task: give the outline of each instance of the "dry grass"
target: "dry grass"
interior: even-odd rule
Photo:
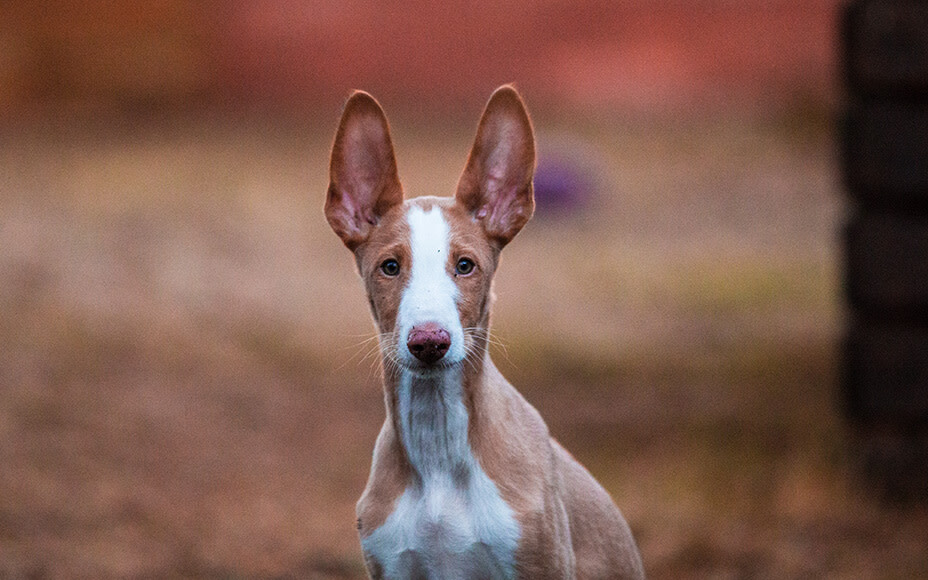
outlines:
[[[366,357],[371,327],[349,255],[325,225],[320,212],[330,128],[192,121],[131,130],[6,132],[0,160],[0,577],[362,577],[352,505],[363,485],[382,409],[374,361]],[[552,429],[612,491],[635,529],[650,577],[914,577],[928,569],[928,512],[880,506],[848,476],[851,460],[835,398],[835,352],[841,317],[835,264],[840,205],[826,136],[757,123],[705,122],[685,126],[631,125],[608,120],[571,131],[603,178],[587,208],[571,215],[540,215],[505,253],[496,289],[495,332],[506,347],[494,353],[500,367],[545,415]],[[467,149],[470,128],[410,128],[395,122],[401,173],[411,194],[451,193]]]

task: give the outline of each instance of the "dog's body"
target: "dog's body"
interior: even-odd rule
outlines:
[[[357,507],[359,532],[368,570],[373,578],[481,579],[486,578],[643,578],[641,560],[627,524],[607,493],[578,462],[551,437],[539,413],[498,373],[487,352],[492,279],[501,250],[531,217],[534,144],[531,125],[520,98],[510,86],[495,91],[481,120],[474,146],[454,198],[421,197],[404,202],[386,119],[375,99],[358,91],[347,102],[333,147],[326,217],[355,256],[380,334],[387,416],[377,441],[369,481]]]

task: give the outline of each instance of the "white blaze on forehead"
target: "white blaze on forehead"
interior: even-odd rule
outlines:
[[[431,322],[438,324],[450,333],[452,345],[445,358],[450,362],[456,362],[463,357],[463,334],[457,308],[458,290],[448,271],[450,228],[440,209],[434,206],[427,212],[420,207],[412,205],[407,214],[407,221],[409,225],[412,262],[410,279],[401,299],[397,322],[401,341],[405,342],[411,329],[415,326]],[[406,350],[401,348],[404,356],[411,356]]]

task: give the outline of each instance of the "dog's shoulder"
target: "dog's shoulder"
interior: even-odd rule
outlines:
[[[577,578],[615,577],[620,578],[644,578],[644,574],[641,559],[630,529],[621,512],[609,494],[591,474],[561,445],[553,438],[551,442],[559,467],[558,471],[561,479],[561,495],[567,509],[572,541],[577,563]]]

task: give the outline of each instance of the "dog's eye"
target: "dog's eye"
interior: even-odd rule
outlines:
[[[457,275],[465,276],[471,274],[474,270],[476,265],[471,259],[467,258],[462,258],[458,260],[456,266],[455,271]]]
[[[380,269],[384,275],[390,277],[394,277],[398,275],[400,271],[400,266],[397,260],[393,259],[387,259],[380,265]]]

